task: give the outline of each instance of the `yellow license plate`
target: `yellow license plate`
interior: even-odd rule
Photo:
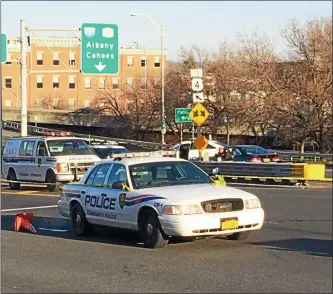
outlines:
[[[238,219],[230,219],[228,220],[221,220],[221,230],[227,230],[234,229],[238,228]]]
[[[270,162],[270,159],[269,158],[265,158],[264,157],[263,162]]]

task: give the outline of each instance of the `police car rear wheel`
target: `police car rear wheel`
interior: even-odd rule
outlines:
[[[71,216],[72,222],[72,227],[73,231],[76,236],[83,236],[87,235],[90,230],[90,228],[89,224],[86,219],[85,214],[83,210],[80,205],[76,204],[77,205],[74,205]]]
[[[11,169],[8,175],[8,180],[11,181],[17,181],[17,179],[15,171]],[[9,182],[9,186],[11,190],[19,190],[20,188],[20,184],[18,183]]]
[[[161,248],[167,245],[169,240],[168,240],[167,236],[165,236],[161,228],[159,221],[153,213],[147,212],[143,215],[143,219],[141,225],[140,232],[142,240],[144,244],[144,247],[149,248],[155,249],[156,248]]]

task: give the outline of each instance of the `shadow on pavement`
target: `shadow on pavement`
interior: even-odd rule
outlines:
[[[64,218],[48,217],[34,216],[32,224],[37,231],[37,235],[67,239],[102,243],[143,248],[140,237],[136,232],[123,230],[114,228],[95,227],[93,232],[88,237],[77,237],[72,233],[71,220]],[[14,231],[14,223],[15,215],[1,215],[1,230],[10,231]],[[169,242],[170,244],[175,243],[183,243],[193,241],[181,239],[183,240],[173,240]]]
[[[332,257],[332,251],[333,241],[328,239],[324,239],[302,238],[294,238],[290,239],[279,240],[260,242],[250,243],[250,244],[263,246],[273,250],[290,251],[296,251],[315,256]]]

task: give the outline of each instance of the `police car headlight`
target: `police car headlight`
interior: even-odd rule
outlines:
[[[251,199],[245,200],[245,209],[251,209],[260,208],[261,206],[259,199],[255,198],[253,199]]]
[[[202,211],[198,205],[168,205],[163,207],[163,214],[176,215],[182,215],[201,214],[202,212]]]
[[[69,171],[69,165],[66,163],[57,163],[57,172],[65,172]]]

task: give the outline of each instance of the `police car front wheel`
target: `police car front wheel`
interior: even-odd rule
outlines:
[[[149,212],[145,212],[142,217],[140,229],[140,234],[145,247],[154,249],[157,248],[161,248],[167,245],[169,240],[168,239],[165,235],[162,230],[158,219],[153,213]]]
[[[73,207],[71,217],[72,223],[72,227],[73,231],[76,236],[84,236],[91,232],[92,230],[92,225],[87,222],[85,214],[82,208],[79,204],[75,204]]]

